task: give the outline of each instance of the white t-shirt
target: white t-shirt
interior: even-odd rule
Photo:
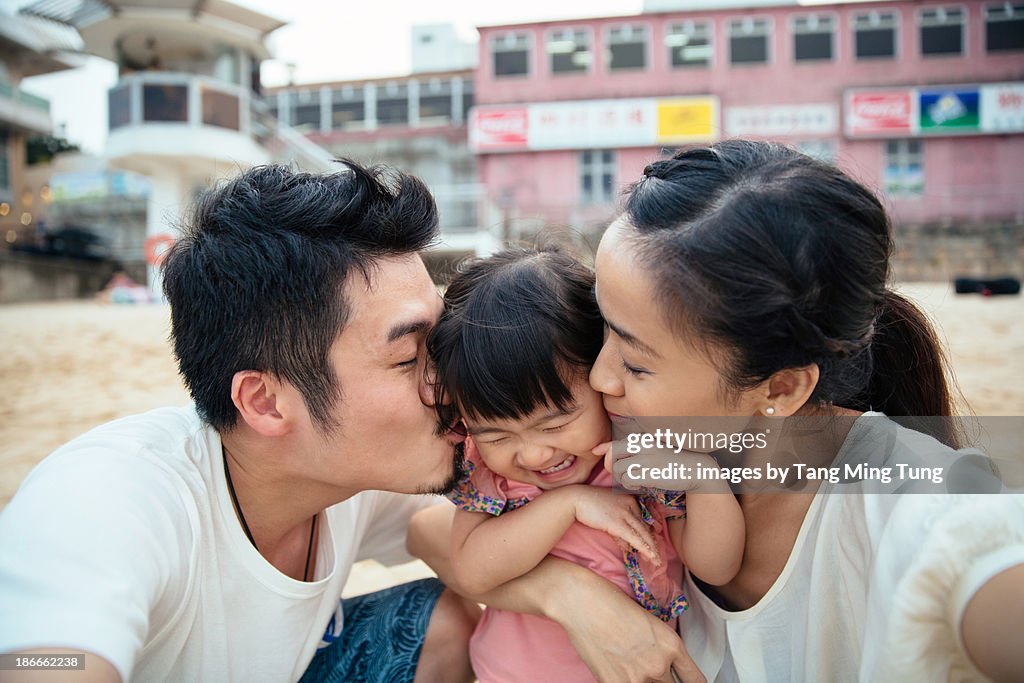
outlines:
[[[123,680],[228,681],[294,681],[302,675],[329,625],[335,635],[342,629],[339,599],[353,562],[367,557],[393,564],[411,559],[405,552],[406,523],[413,512],[442,499],[368,491],[327,509],[320,519],[315,581],[302,583],[279,572],[258,553],[242,532],[225,484],[219,434],[200,420],[193,408],[165,408],[103,425],[59,448],[31,473],[0,517],[0,653],[48,646],[78,649],[100,655],[114,665]]]
[[[959,633],[964,608],[977,589],[999,572],[1024,562],[1024,494],[962,495],[923,493],[863,493],[880,489],[874,482],[824,484],[810,506],[782,574],[755,606],[735,613],[721,609],[687,577],[685,588],[691,605],[679,624],[687,649],[708,679],[719,683],[777,681],[986,681],[965,655]],[[834,464],[865,462],[875,465],[900,463],[921,464],[920,453],[937,453],[934,440],[902,428],[883,416],[871,413],[855,422]]]

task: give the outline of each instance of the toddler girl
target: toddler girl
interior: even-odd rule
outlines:
[[[742,554],[742,517],[734,496],[647,491],[635,496],[611,491],[612,479],[593,450],[611,439],[610,423],[600,395],[588,385],[588,373],[602,346],[603,324],[594,297],[592,271],[559,250],[512,249],[465,264],[446,292],[444,312],[430,340],[430,351],[437,366],[439,391],[462,416],[467,429],[466,472],[450,497],[457,506],[452,532],[454,570],[461,586],[479,595],[529,571],[549,554],[581,564],[606,577],[656,616],[672,625],[688,604],[681,591],[683,557],[692,573],[709,583],[724,584],[734,575]],[[470,642],[473,668],[481,683],[536,681],[590,682],[594,680],[560,626],[542,617],[487,608]],[[699,516],[716,520],[702,529],[686,527],[686,506],[710,508]]]

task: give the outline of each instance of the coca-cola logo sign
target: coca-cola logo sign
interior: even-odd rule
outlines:
[[[522,108],[493,110],[475,110],[471,124],[471,140],[475,149],[505,149],[524,148],[527,143],[528,121],[526,107]]]
[[[912,122],[912,101],[910,92],[896,92],[894,93],[855,93],[850,97],[849,118],[850,134],[889,133],[910,132]]]

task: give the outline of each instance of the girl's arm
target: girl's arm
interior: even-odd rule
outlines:
[[[614,493],[610,490],[586,485],[570,485],[547,491],[523,507],[495,516],[480,512],[456,511],[452,526],[452,552],[453,568],[457,581],[468,592],[475,594],[484,593],[532,570],[552,549],[573,523],[578,520],[590,527],[605,531],[614,537],[638,549],[653,561],[659,562],[651,532],[641,520],[638,506],[632,496]]]
[[[686,498],[686,518],[669,520],[668,527],[674,547],[688,570],[706,583],[713,585],[727,584],[738,573],[742,560],[745,542],[745,524],[743,514],[736,498],[725,485],[725,492],[717,493],[689,492]]]
[[[445,584],[461,594],[495,608],[547,617],[562,626],[584,661],[600,683],[641,683],[657,680],[673,680],[667,672],[670,665],[683,683],[704,683],[705,679],[686,651],[677,633],[639,605],[615,585],[589,569],[549,555],[531,571],[484,594],[469,593],[454,577],[451,549],[453,506],[438,505],[420,511],[409,521],[408,552],[423,559],[438,575]]]

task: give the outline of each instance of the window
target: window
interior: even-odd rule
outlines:
[[[144,84],[143,89],[143,120],[149,122],[188,122],[188,102],[187,85],[170,85]]]
[[[451,122],[453,115],[451,84],[450,80],[442,80],[437,77],[420,86],[419,113],[421,124],[443,124]]]
[[[469,113],[474,101],[474,82],[473,78],[463,79],[462,88],[462,121],[468,121]]]
[[[807,155],[822,161],[833,163],[836,157],[836,150],[835,143],[830,140],[805,140],[797,142],[796,146],[799,151]]]
[[[617,71],[645,69],[646,63],[648,33],[646,27],[642,25],[624,25],[610,27],[607,34],[608,56],[608,71]]]
[[[290,121],[290,126],[298,128],[302,127],[308,130],[319,130],[320,124],[320,99],[318,90],[300,90],[292,93],[292,115]]]
[[[833,56],[833,40],[835,21],[832,15],[810,15],[794,17],[792,24],[794,59],[796,62],[822,60],[831,60]]]
[[[345,86],[331,91],[331,128],[336,129],[358,129],[364,127],[366,111],[364,91],[362,87]]]
[[[610,150],[587,150],[580,153],[581,187],[581,197],[584,204],[612,204],[615,200],[615,152]]]
[[[131,87],[128,85],[121,85],[111,89],[108,93],[108,125],[110,130],[127,125],[131,123]]]
[[[884,178],[885,188],[887,193],[894,196],[918,196],[923,194],[924,184],[922,141],[914,139],[912,140],[892,140],[885,142],[886,148],[886,154]]]
[[[589,33],[581,29],[564,29],[551,31],[548,36],[547,48],[551,73],[555,74],[588,72],[592,60],[592,56]]]
[[[961,8],[943,8],[921,9],[919,16],[921,55],[959,55],[963,53],[963,36],[964,14]]]
[[[389,82],[377,89],[377,120],[380,125],[407,125],[409,120],[408,86],[404,83]]]
[[[873,11],[868,13],[855,15],[854,20],[855,42],[855,55],[857,59],[886,58],[894,58],[896,54],[896,42],[897,16],[895,12],[883,12]]]
[[[768,62],[770,28],[768,20],[763,18],[757,19],[750,17],[729,21],[728,30],[730,53],[730,63],[735,64],[755,64]]]
[[[493,71],[496,78],[507,77],[524,76],[528,74],[530,38],[528,33],[506,33],[497,35],[492,39]]]
[[[1024,49],[1024,4],[1006,4],[990,5],[985,9],[986,23],[986,48],[988,52],[1020,51]]]
[[[688,21],[683,23],[671,25],[666,35],[665,42],[669,52],[669,62],[672,68],[705,67],[710,65],[712,53],[711,36],[711,28],[709,22],[699,21]]]

